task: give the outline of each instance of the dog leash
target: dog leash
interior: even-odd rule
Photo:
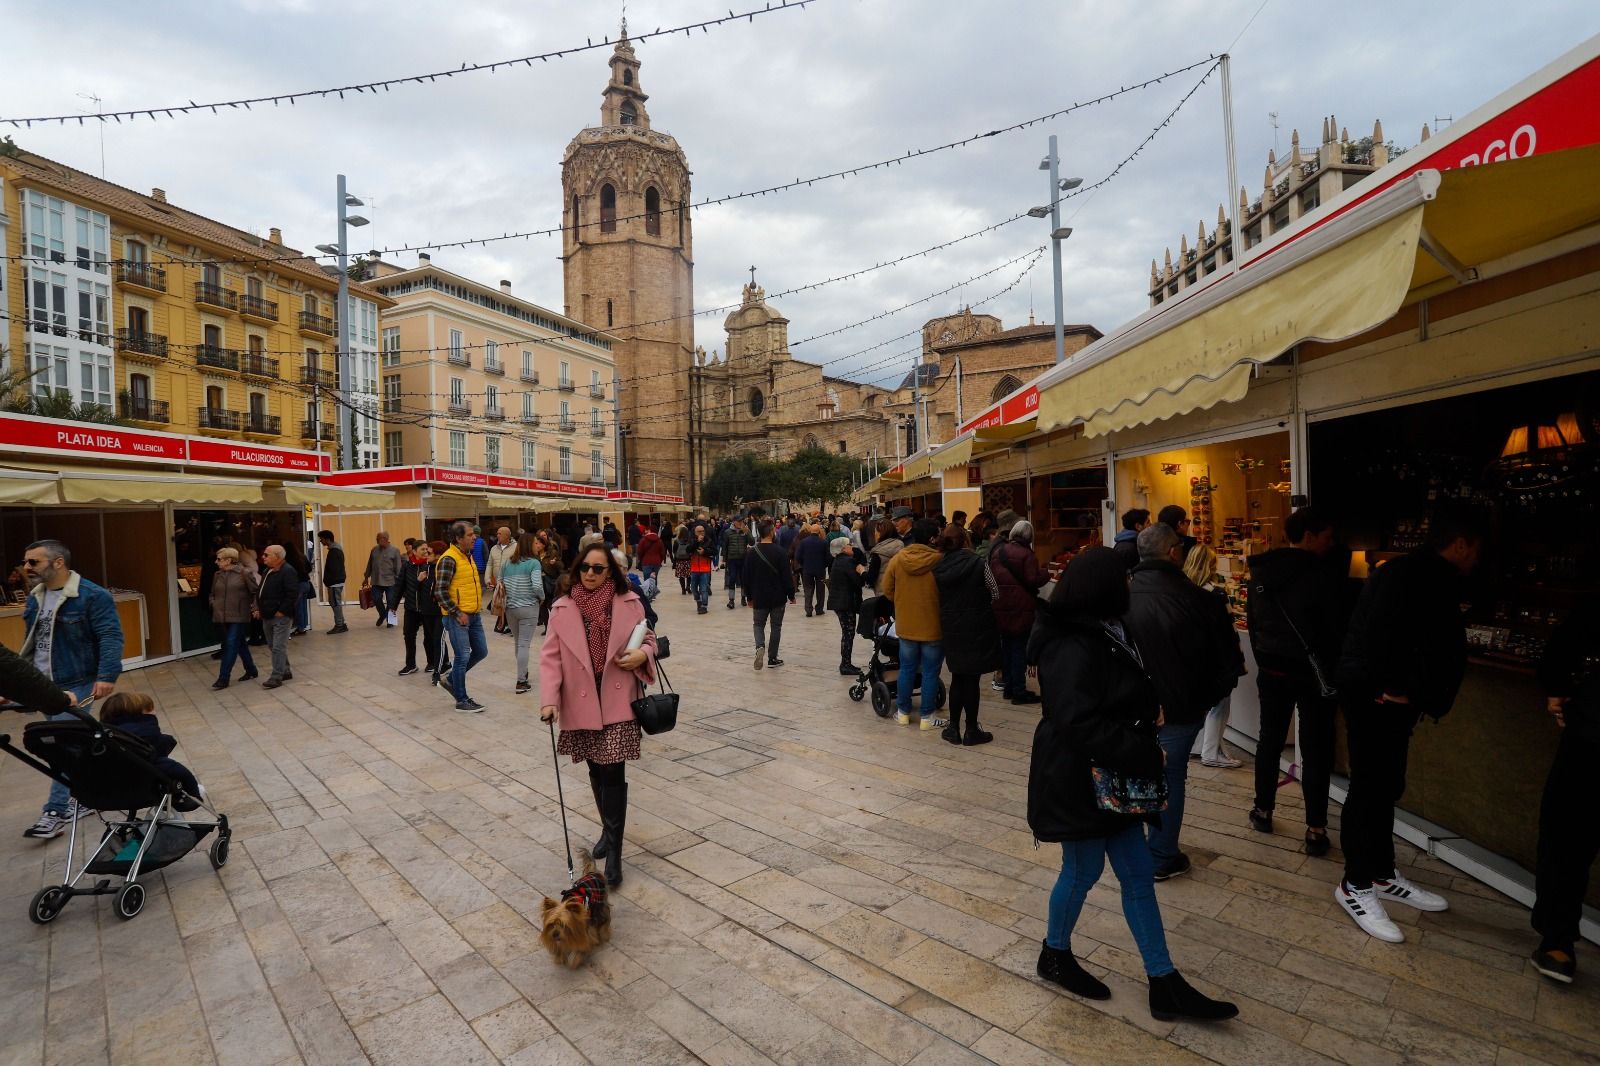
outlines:
[[[561,783],[559,757],[556,746],[556,738],[553,719],[549,724],[553,761],[558,794],[558,804],[560,808],[567,865],[569,876],[569,882],[575,884],[576,878],[564,803],[564,796]]]

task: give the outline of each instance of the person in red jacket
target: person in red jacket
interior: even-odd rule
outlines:
[[[666,547],[659,534],[653,530],[646,530],[640,537],[635,554],[635,561],[644,581],[656,576],[666,557]]]
[[[993,605],[996,626],[1001,636],[1001,660],[1003,664],[1004,697],[1017,705],[1039,702],[1040,697],[1026,688],[1026,647],[1034,622],[1038,591],[1048,580],[1033,551],[1034,530],[1031,522],[1019,521],[1012,526],[1008,537],[1002,531],[1002,541],[990,551],[988,562],[1000,592]]]

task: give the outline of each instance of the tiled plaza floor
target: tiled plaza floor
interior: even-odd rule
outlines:
[[[703,618],[673,589],[659,600],[685,714],[676,732],[648,739],[631,778],[626,882],[615,896],[614,940],[578,972],[557,969],[537,945],[539,898],[566,885],[549,737],[536,718],[537,695],[514,696],[511,640],[491,635],[491,658],[471,676],[486,714],[463,716],[422,676],[398,678],[400,630],[377,630],[360,614],[349,636],[314,635],[292,641],[295,681],[272,693],[250,683],[213,693],[214,664],[205,658],[133,672],[125,684],[154,694],[179,750],[237,826],[231,862],[218,875],[199,852],[152,878],[145,912],[127,923],[113,916],[109,898],[77,900],[48,928],[27,921],[31,893],[57,876],[65,839],[42,845],[19,837],[43,798],[45,780],[8,758],[0,767],[0,1004],[0,1062],[599,1064],[1009,1064],[1143,1062],[1553,1064],[1600,1060],[1600,965],[1573,991],[1544,984],[1524,961],[1532,943],[1525,910],[1407,848],[1407,872],[1448,892],[1453,910],[1436,916],[1395,908],[1409,939],[1399,947],[1370,940],[1337,913],[1330,894],[1339,865],[1297,851],[1298,792],[1286,789],[1274,838],[1248,830],[1249,772],[1193,768],[1185,840],[1195,872],[1157,888],[1175,961],[1201,988],[1238,1000],[1242,1018],[1215,1028],[1153,1022],[1110,872],[1092,895],[1073,947],[1114,989],[1109,1003],[1092,1005],[1060,994],[1031,976],[1060,851],[1033,845],[1023,815],[1032,708],[985,706],[997,743],[968,750],[876,718],[836,676],[837,624],[791,608],[780,671],[752,672],[747,612],[716,607]],[[583,767],[562,772],[576,838],[597,832]]]

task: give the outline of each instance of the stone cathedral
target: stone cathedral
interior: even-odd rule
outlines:
[[[564,297],[566,314],[612,333],[620,388],[623,482],[635,489],[677,492],[680,484],[690,499],[721,456],[743,450],[781,459],[812,445],[891,467],[899,457],[957,436],[962,419],[971,419],[1053,363],[1052,325],[1033,323],[1007,330],[996,317],[965,309],[930,320],[921,329],[920,369],[912,369],[919,351],[906,352],[904,378],[891,375],[883,386],[827,374],[823,365],[796,360],[789,351],[788,319],[768,303],[753,268],[738,308],[724,320],[725,355],[695,345],[690,169],[685,154],[673,136],[652,128],[638,60],[624,26],[609,62],[610,78],[602,93],[600,124],[577,133],[562,160]],[[1092,326],[1068,325],[1068,354],[1100,336]],[[915,417],[918,394],[925,396],[923,420]]]

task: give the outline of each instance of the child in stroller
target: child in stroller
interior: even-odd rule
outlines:
[[[190,770],[169,756],[176,746],[176,739],[162,731],[159,721],[154,713],[154,699],[145,693],[117,692],[105,700],[99,712],[100,721],[139,738],[149,744],[154,754],[152,764],[177,782],[181,790],[173,799],[173,809],[182,812],[194,811],[205,800],[205,793]]]
[[[856,680],[849,690],[850,699],[860,702],[870,690],[873,709],[879,717],[889,717],[895,710],[899,675],[899,640],[894,623],[894,604],[887,596],[872,596],[862,601],[856,634],[871,643],[872,654],[866,667],[860,670]],[[935,696],[935,707],[944,708],[947,697],[946,685],[941,677]],[[914,676],[909,679],[914,694],[920,689],[920,679]]]

